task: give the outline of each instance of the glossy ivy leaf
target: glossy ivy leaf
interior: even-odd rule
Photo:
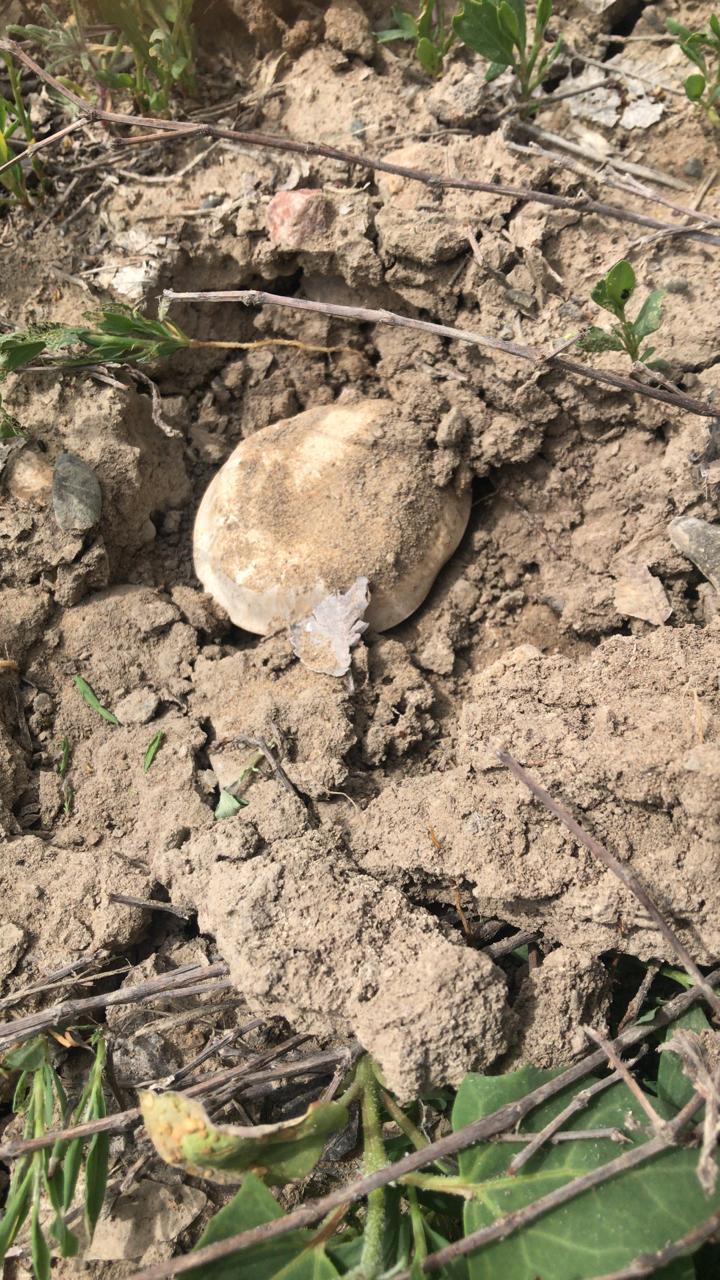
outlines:
[[[624,351],[624,344],[619,336],[596,326],[592,326],[577,342],[578,349],[594,353],[610,351]]]
[[[498,5],[491,0],[465,0],[462,11],[453,20],[453,27],[458,38],[476,53],[492,62],[505,66],[513,66],[516,60],[516,55],[513,39],[500,21]]]
[[[625,1266],[639,1254],[654,1251],[698,1225],[720,1206],[720,1191],[706,1199],[696,1178],[697,1150],[677,1148],[617,1176],[469,1257],[469,1280],[530,1280],[539,1275],[557,1280],[584,1280]],[[647,1118],[630,1091],[621,1083],[600,1095],[562,1127],[576,1129],[619,1128],[627,1135],[629,1142],[621,1148],[609,1140],[582,1140],[543,1147],[516,1176],[506,1174],[515,1149],[513,1144],[482,1143],[459,1155],[460,1172],[464,1179],[482,1185],[482,1197],[467,1203],[464,1212],[465,1230],[468,1234],[515,1210],[520,1209],[582,1175],[616,1159],[621,1152],[647,1140]],[[522,1096],[554,1074],[526,1068],[502,1077],[467,1076],[460,1088],[452,1115],[455,1130]],[[581,1081],[529,1115],[522,1129],[536,1132],[558,1113],[583,1086]],[[673,1114],[657,1100],[653,1100],[661,1113]],[[638,1124],[632,1130],[627,1125],[628,1112]]]
[[[592,290],[591,297],[596,304],[620,318],[624,317],[625,307],[636,287],[636,280],[635,273],[630,263],[625,260],[621,260],[613,266]]]
[[[691,102],[697,102],[701,100],[706,88],[706,80],[704,75],[700,72],[689,75],[684,82],[684,87],[686,95]]]
[[[641,339],[648,336],[659,328],[662,321],[662,301],[666,293],[666,289],[656,289],[651,292],[645,300],[637,316],[633,322],[633,329],[636,337]]]
[[[200,1176],[223,1182],[239,1182],[250,1169],[265,1176],[269,1181],[280,1184],[302,1178],[314,1168],[329,1137],[343,1129],[347,1121],[347,1107],[337,1102],[313,1103],[302,1116],[281,1123],[246,1127],[213,1125],[201,1103],[180,1093],[141,1091],[139,1095],[143,1120],[148,1134],[162,1158],[168,1163]]]
[[[236,1280],[241,1273],[244,1280],[271,1280],[282,1273],[283,1280],[290,1275],[293,1280],[330,1280],[339,1274],[321,1248],[308,1249],[309,1243],[316,1232],[302,1230],[291,1232],[214,1263],[200,1266],[188,1272],[188,1280]],[[282,1210],[268,1189],[253,1173],[246,1176],[241,1188],[231,1201],[213,1217],[195,1246],[198,1250],[208,1245],[264,1224],[282,1216]]]
[[[682,1061],[678,1054],[668,1049],[663,1049],[659,1056],[659,1064],[657,1078],[657,1094],[663,1104],[675,1110],[680,1110],[690,1099],[694,1091],[693,1087],[683,1069]],[[674,1022],[665,1035],[665,1043],[670,1043],[677,1030],[690,1030],[700,1034],[710,1029],[710,1024],[701,1007],[695,1007],[687,1012]]]

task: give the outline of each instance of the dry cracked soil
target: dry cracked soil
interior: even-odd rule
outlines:
[[[603,1027],[609,998],[608,953],[672,961],[669,946],[626,889],[525,792],[496,759],[507,748],[647,883],[698,962],[720,954],[720,618],[717,592],[669,540],[667,526],[677,515],[718,519],[712,420],[502,355],[429,335],[287,312],[181,303],[171,313],[195,338],[249,341],[275,336],[338,349],[330,354],[284,347],[186,352],[150,369],[158,396],[122,369],[95,377],[33,370],[6,382],[6,404],[22,423],[26,443],[2,448],[0,507],[0,978],[5,994],[87,953],[134,958],[150,973],[196,958],[223,958],[245,1016],[278,1017],[324,1044],[360,1040],[402,1098],[461,1078],[468,1069],[562,1062],[583,1048],[582,1023]],[[318,158],[201,140],[110,151],[99,125],[54,162],[57,191],[34,209],[0,216],[2,317],[9,325],[73,320],[110,298],[153,310],[161,290],[252,288],[404,312],[549,350],[598,317],[589,290],[615,259],[631,255],[642,289],[668,289],[657,346],[685,390],[707,400],[719,395],[716,248],[578,211],[427,185]],[[382,5],[237,0],[208,19],[202,56],[215,120],[366,151],[415,168],[604,198],[647,213],[647,200],[611,187],[628,169],[597,170],[587,152],[653,171],[641,179],[688,205],[717,165],[716,145],[676,91],[685,70],[672,45],[608,43],[610,33],[657,36],[667,15],[696,19],[701,5],[558,3],[570,44],[613,64],[607,90],[550,106],[535,144],[509,116],[499,122],[477,63],[459,52],[433,86],[401,46],[378,47],[371,34],[388,17]],[[305,409],[372,398],[390,401],[436,486],[448,485],[461,467],[474,479],[469,530],[419,611],[389,633],[366,632],[344,678],[316,674],[298,662],[284,632],[258,639],[234,626],[193,577],[193,515],[210,480],[238,443]],[[86,534],[58,528],[51,495],[53,466],[63,450],[79,455],[97,475],[103,496],[100,522]],[[141,1035],[122,1070],[131,1080],[165,1072],[205,1042],[200,1024],[161,1041]],[[295,790],[264,764],[248,779],[240,812],[215,821],[219,791],[242,775],[257,738],[268,742]],[[519,928],[534,933],[532,963],[508,968],[486,952],[491,920],[500,938]],[[173,903],[190,923],[112,900],[116,894]],[[83,677],[120,723],[108,724],[79,694],[73,678]],[[636,594],[650,577],[666,606],[646,620]],[[587,155],[579,168],[547,135],[573,140]],[[158,731],[164,742],[147,772],[143,754]],[[613,353],[592,359],[599,368],[620,368]],[[717,186],[702,207],[718,212]],[[57,772],[64,739],[70,768]]]

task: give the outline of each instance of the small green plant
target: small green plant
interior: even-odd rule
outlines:
[[[30,145],[35,141],[32,124],[23,99],[19,73],[11,55],[0,52],[0,59],[5,64],[10,90],[10,99],[0,95],[0,166],[9,162],[13,157],[12,138],[23,136],[25,144]],[[17,163],[4,170],[0,175],[0,182],[7,192],[11,201],[30,207],[31,203],[26,177],[21,164]],[[43,171],[39,161],[35,158],[31,163],[36,176],[42,181]]]
[[[193,0],[96,0],[95,7],[104,26],[93,26],[93,16],[84,0],[70,0],[68,17],[64,21],[50,5],[44,5],[42,11],[46,25],[28,24],[8,28],[12,34],[31,41],[43,49],[49,69],[73,78],[70,86],[82,93],[77,77],[115,93],[130,95],[139,110],[162,114],[168,111],[175,89],[194,92],[195,37],[191,17]]]
[[[675,36],[682,52],[699,69],[687,77],[684,83],[685,92],[689,100],[701,108],[713,126],[720,127],[720,37],[720,17],[714,13],[710,18],[706,29],[694,32],[674,19],[666,19],[666,26],[669,32]]]
[[[68,1227],[65,1220],[73,1204],[83,1160],[84,1139],[63,1140],[20,1157],[14,1167],[0,1224],[0,1264],[29,1216],[31,1257],[35,1280],[50,1280],[51,1254],[41,1217],[47,1200],[55,1214],[49,1230],[63,1257],[73,1257],[78,1253],[79,1239]],[[81,1124],[104,1117],[107,1113],[102,1083],[107,1055],[102,1032],[96,1030],[88,1045],[94,1059],[77,1105],[71,1113],[63,1086],[52,1062],[49,1042],[45,1036],[38,1036],[6,1055],[1,1067],[4,1072],[19,1072],[12,1105],[13,1112],[24,1117],[24,1138],[40,1138],[54,1128]],[[92,1237],[103,1203],[107,1181],[109,1138],[108,1134],[96,1134],[91,1140],[84,1159],[85,1169],[84,1211],[87,1236]]]
[[[392,11],[392,19],[395,25],[391,28],[378,32],[377,38],[380,43],[387,43],[397,40],[406,40],[415,41],[417,58],[424,70],[433,75],[438,75],[443,71],[444,59],[455,39],[455,33],[446,12],[443,0],[423,0],[417,18],[411,14],[394,7]]]
[[[545,48],[545,36],[552,13],[552,0],[538,0],[531,40],[528,29],[525,0],[463,0],[461,10],[448,19],[443,5],[426,0],[417,19],[405,12],[393,10],[396,27],[378,34],[382,42],[398,39],[415,39],[418,59],[425,69],[436,75],[442,72],[445,56],[455,40],[459,40],[490,63],[485,78],[488,84],[509,67],[515,75],[517,96],[525,115],[532,111],[531,96],[546,77],[562,48],[562,41],[558,39],[549,48]]]
[[[75,676],[73,681],[77,689],[87,704],[112,726],[118,727],[120,723],[116,716],[104,706],[102,704],[89,683],[79,676]]]
[[[655,347],[648,345],[643,347],[643,341],[660,327],[662,320],[662,300],[667,290],[657,288],[648,295],[634,320],[630,320],[626,314],[626,308],[636,289],[636,276],[631,264],[624,259],[613,266],[592,290],[591,297],[596,304],[616,317],[619,322],[608,330],[593,325],[578,341],[578,347],[587,352],[624,351],[634,363],[638,361],[650,368],[664,368],[664,361],[650,362],[649,357],[655,352]]]

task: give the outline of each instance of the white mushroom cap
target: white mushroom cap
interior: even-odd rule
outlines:
[[[413,613],[427,595],[440,568],[457,548],[468,522],[471,500],[468,484],[459,480],[440,489],[432,478],[429,452],[421,436],[393,401],[376,399],[314,408],[270,426],[241,442],[212,480],[200,504],[194,530],[194,559],[198,578],[239,627],[263,635],[306,616],[328,593],[345,591],[360,575],[370,579],[371,601],[365,618],[376,631],[393,627]]]

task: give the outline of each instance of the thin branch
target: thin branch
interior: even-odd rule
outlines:
[[[572,835],[616,876],[638,900],[705,997],[716,1015],[720,1016],[720,999],[701,972],[684,944],[665,919],[655,902],[636,875],[577,822],[572,815],[549,795],[506,750],[501,750],[496,753],[500,762],[512,772],[544,806],[553,815],[570,831]]]
[[[110,893],[109,901],[115,903],[153,911],[157,911],[167,913],[186,921],[191,918],[191,913],[170,903],[161,901],[147,900],[119,893]]]
[[[545,1125],[543,1129],[534,1135],[528,1145],[513,1158],[508,1168],[508,1174],[515,1175],[529,1161],[546,1142],[555,1140],[559,1131],[568,1119],[585,1108],[594,1097],[620,1081],[620,1074],[615,1072],[576,1094],[562,1111]]]
[[[533,363],[579,376],[634,394],[642,395],[700,416],[717,418],[718,407],[679,392],[675,393],[639,382],[631,378],[597,369],[552,353],[548,355],[534,348],[465,330],[418,319],[385,310],[375,310],[362,307],[311,301],[257,290],[183,291],[166,290],[162,294],[163,301],[182,300],[210,302],[238,302],[247,306],[272,306],[326,315],[367,324],[383,324],[432,334],[439,337],[457,340],[504,353]]]
[[[663,1137],[667,1132],[667,1123],[658,1113],[653,1106],[648,1096],[641,1088],[633,1076],[626,1063],[622,1061],[613,1044],[593,1028],[587,1025],[583,1029],[585,1033],[605,1054],[609,1062],[648,1117],[654,1132]]]
[[[20,1043],[49,1028],[65,1025],[90,1012],[112,1006],[135,1003],[158,998],[179,998],[197,992],[197,979],[203,979],[202,990],[219,990],[229,986],[228,982],[218,981],[211,984],[206,980],[225,978],[229,967],[222,961],[211,965],[191,964],[179,967],[134,986],[75,1000],[67,1000],[35,1014],[0,1024],[0,1052],[12,1044]]]
[[[519,930],[508,937],[492,943],[482,949],[491,959],[496,960],[510,953],[520,947],[537,941],[537,931]]]
[[[687,1253],[692,1253],[701,1245],[717,1234],[720,1229],[720,1209],[706,1220],[677,1240],[655,1252],[640,1255],[624,1268],[592,1278],[592,1280],[639,1280],[658,1271],[671,1262]]]
[[[77,119],[62,128],[42,139],[33,143],[10,159],[0,165],[0,174],[11,168],[27,158],[31,158],[39,151],[56,143],[68,135],[81,129],[85,129],[88,123],[87,119]],[[0,42],[1,49],[4,42]]]
[[[562,196],[511,185],[443,175],[414,169],[364,154],[309,141],[305,142],[252,131],[247,132],[208,124],[146,117],[102,110],[89,104],[51,75],[14,42],[4,39],[0,43],[0,49],[13,55],[74,106],[86,119],[150,130],[157,134],[170,134],[187,138],[198,137],[221,138],[243,145],[304,155],[313,155],[374,171],[388,173],[435,188],[465,189],[499,197],[508,197],[556,208],[568,208],[663,231],[674,225],[656,218],[582,196],[577,198]],[[698,230],[688,230],[688,238],[720,247],[720,237]]]

